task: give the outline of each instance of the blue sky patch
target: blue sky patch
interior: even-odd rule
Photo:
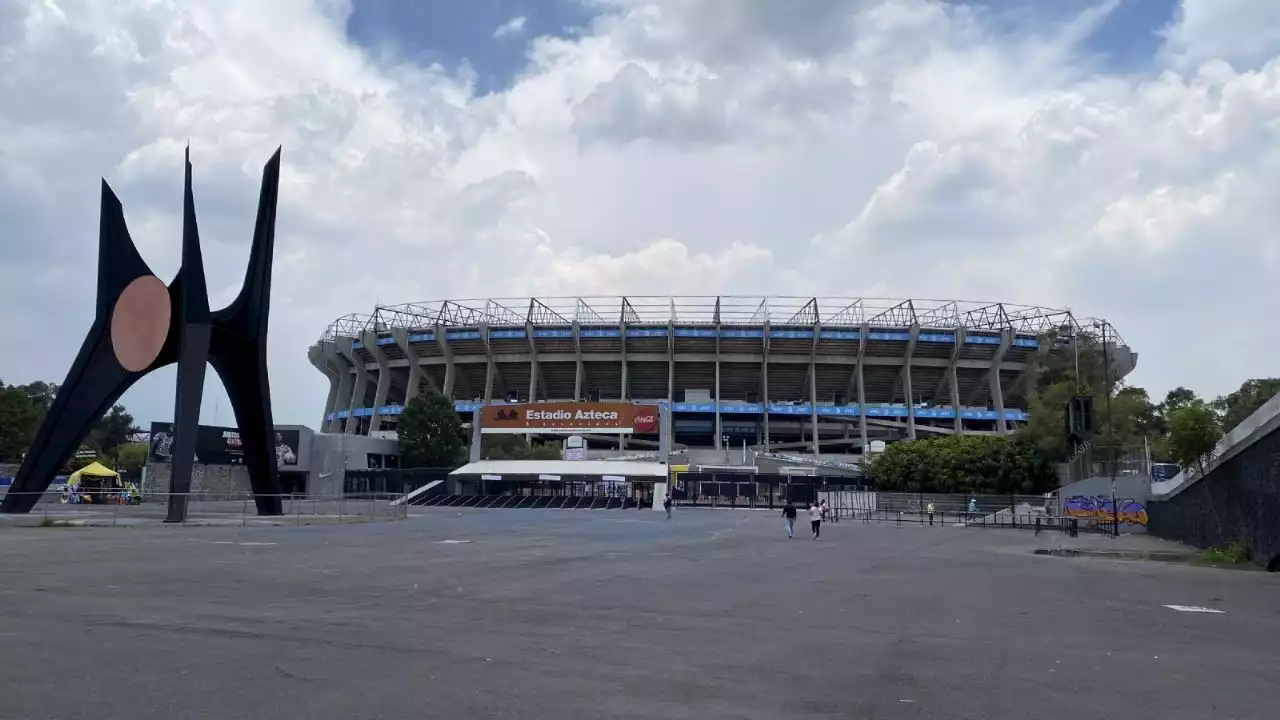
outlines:
[[[572,28],[586,26],[593,15],[574,0],[355,0],[352,13],[347,23],[347,34],[354,42],[375,52],[390,50],[399,59],[426,65],[437,63],[451,70],[468,64],[476,74],[478,94],[505,90],[526,63],[526,47],[529,39],[541,36],[567,36]]]

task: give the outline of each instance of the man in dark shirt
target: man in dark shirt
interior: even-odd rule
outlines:
[[[794,525],[797,517],[797,509],[789,500],[781,513],[786,517],[788,538],[792,538],[793,536]]]

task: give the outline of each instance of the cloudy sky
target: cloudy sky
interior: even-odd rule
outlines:
[[[1180,383],[1212,396],[1249,377],[1276,374],[1280,337],[1272,328],[1280,278],[1280,141],[1280,4],[1271,0],[805,0],[0,0],[0,380],[61,382],[92,316],[99,176],[116,188],[136,242],[161,278],[177,270],[183,146],[190,140],[210,290],[215,307],[237,292],[249,245],[261,167],[278,144],[284,147],[270,357],[277,422],[317,425],[328,385],[306,361],[306,350],[334,318],[382,303],[523,294],[771,294],[976,299],[1065,307],[1110,319],[1142,359],[1130,380],[1159,394]],[[123,400],[143,422],[172,417],[173,373],[159,373],[134,388]],[[203,419],[231,423],[225,396],[211,373]]]

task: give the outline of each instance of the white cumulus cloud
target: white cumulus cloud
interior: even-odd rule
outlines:
[[[495,29],[492,36],[494,39],[498,39],[514,35],[518,35],[523,33],[528,18],[521,16],[517,16],[512,18]]]

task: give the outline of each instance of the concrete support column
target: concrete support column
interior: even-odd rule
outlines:
[[[631,396],[629,388],[629,370],[626,333],[627,329],[625,323],[620,323],[620,330],[621,358],[621,400],[626,401],[630,400]]]
[[[370,381],[367,371],[359,357],[354,354],[354,338],[338,338],[335,343],[340,353],[348,358],[355,370],[355,374],[351,392],[347,402],[348,416],[345,423],[344,432],[348,434],[355,434],[359,424],[355,411],[363,406]]]
[[[576,321],[573,325],[573,336],[575,352],[575,378],[574,401],[581,401],[584,397],[584,388],[582,387],[585,377],[584,365],[580,341],[579,325]]]
[[[451,401],[455,399],[454,394],[456,371],[453,354],[447,339],[447,331],[443,326],[437,325],[434,334],[446,361],[446,372],[443,387],[441,391],[444,396]]]
[[[865,351],[870,330],[869,324],[863,324],[860,329],[859,338],[859,345],[855,372],[857,399],[859,410],[860,439],[864,458],[868,448],[868,436],[867,413],[863,372]]]
[[[957,379],[957,368],[953,363],[947,370],[950,389],[950,402],[955,411],[955,415],[953,428],[955,433],[963,435],[964,429],[958,384]]]
[[[715,376],[714,399],[714,447],[718,450],[722,449],[722,429],[720,397],[721,393],[719,348],[718,327],[717,328],[716,349],[714,361]]]
[[[538,362],[534,334],[534,327],[530,324],[526,324],[526,332],[530,349],[530,379],[528,391],[529,398],[529,402],[536,402],[538,390]],[[575,331],[574,335],[575,339],[577,335]]]
[[[420,358],[411,346],[408,339],[409,331],[405,329],[396,329],[391,332],[397,344],[405,355],[409,363],[409,373],[404,402],[407,406],[408,402],[418,396],[424,373],[422,369]],[[434,388],[434,383],[428,378],[428,384]]]
[[[916,413],[915,402],[913,392],[911,373],[911,366],[914,350],[918,340],[919,332],[919,325],[912,325],[909,331],[910,337],[905,354],[902,375],[903,390],[907,408],[907,436],[909,440],[915,440],[917,436],[915,417]]]
[[[931,396],[936,404],[942,402],[944,389],[950,381],[952,374],[950,370],[956,367],[958,363],[961,350],[964,346],[965,330],[962,328],[956,328],[953,332],[954,342],[947,369],[942,375],[935,387]]]
[[[674,377],[675,373],[674,336],[674,327],[672,323],[669,323],[667,328],[668,332],[668,361],[669,365],[668,384],[668,403],[674,403],[674,392],[675,382]]]
[[[486,374],[483,401],[486,405],[493,401],[493,389],[496,371],[494,360],[490,357],[486,362]]]
[[[626,327],[625,323],[620,323],[621,371],[620,400],[624,401],[628,401],[630,396],[629,389],[628,369],[626,339]],[[625,450],[627,446],[627,435],[621,433],[618,437],[618,450]]]
[[[319,427],[325,427],[329,422],[329,418],[335,410],[335,406],[338,394],[341,384],[341,376],[335,371],[329,375],[330,387],[326,399],[326,403],[322,421]]]
[[[816,394],[816,372],[815,363],[811,361],[809,368],[809,388],[811,411],[810,418],[812,430],[812,438],[811,451],[816,458],[820,453],[818,416],[817,407],[818,400]]]
[[[343,421],[336,416],[339,411],[349,409],[349,402],[355,378],[354,369],[350,361],[338,351],[335,343],[330,342],[322,345],[322,351],[329,362],[338,372],[340,376],[339,386],[331,412],[334,416],[327,424],[328,433],[338,433],[342,431]]]
[[[376,385],[372,416],[370,422],[370,432],[380,431],[382,427],[381,409],[386,403],[391,381],[391,371],[387,360],[378,343],[378,338],[376,334],[369,331],[362,332],[361,342],[372,354],[378,366],[378,377]]]
[[[989,387],[993,406],[998,415],[996,425],[997,433],[1008,434],[1008,425],[1004,416],[1004,405],[1000,374],[1000,369],[1003,357],[1012,343],[1013,329],[1004,329],[1001,334],[1001,343],[992,362],[990,373]]]
[[[809,368],[809,390],[811,410],[811,422],[813,433],[811,451],[816,459],[820,454],[820,431],[818,411],[818,399],[816,389],[816,350],[821,331],[821,322],[815,322],[812,328],[813,332],[813,337],[811,345],[811,354]]]
[[[312,346],[308,351],[308,359],[316,369],[320,371],[328,378],[330,387],[327,395],[320,428],[325,428],[330,422],[329,417],[334,411],[334,406],[336,402],[341,381],[341,374],[338,367],[334,366],[326,355],[321,346]]]
[[[768,376],[769,342],[770,325],[767,320],[764,324],[762,343],[761,390],[761,397],[763,413],[763,422],[764,446],[767,452],[771,443],[769,405],[770,401]]]

